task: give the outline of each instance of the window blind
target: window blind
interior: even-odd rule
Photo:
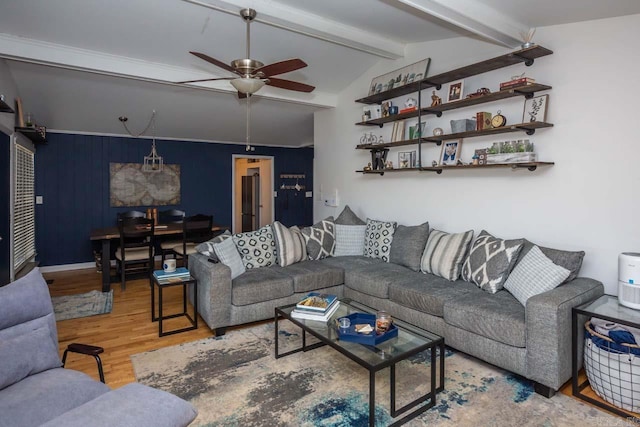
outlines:
[[[15,180],[14,205],[13,213],[14,225],[14,271],[18,271],[27,262],[35,255],[35,227],[34,172],[34,153],[20,145],[16,144]]]

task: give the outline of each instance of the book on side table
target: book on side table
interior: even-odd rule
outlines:
[[[296,308],[291,313],[291,317],[299,319],[319,321],[323,322],[327,322],[335,312],[338,308],[340,304],[338,300],[336,299],[325,313],[316,313]]]
[[[190,278],[190,274],[187,268],[181,267],[172,272],[166,272],[163,270],[155,270],[153,274],[160,284],[168,283],[176,283],[182,280],[188,279]]]

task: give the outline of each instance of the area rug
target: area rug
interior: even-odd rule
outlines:
[[[94,290],[87,293],[66,296],[52,297],[52,301],[56,320],[58,321],[76,318],[87,317],[101,314],[110,313],[112,309],[113,299],[113,290],[104,293],[97,290]]]
[[[274,329],[272,323],[233,331],[221,337],[213,337],[131,356],[136,377],[139,382],[173,393],[191,402],[200,412],[192,426],[204,427],[225,426],[249,427],[266,426],[368,426],[368,372],[345,356],[326,346],[311,351],[298,353],[275,360],[274,355]],[[436,406],[405,425],[411,426],[626,426],[626,421],[600,411],[569,397],[558,394],[549,400],[534,393],[532,383],[467,355],[446,349],[445,390],[437,395]],[[424,353],[399,364],[396,369],[399,405],[404,404],[425,392],[429,385],[430,355]],[[385,426],[394,420],[389,416],[389,371],[385,369],[376,375],[376,425]],[[280,345],[290,349],[300,344],[300,333],[290,322],[281,322]]]

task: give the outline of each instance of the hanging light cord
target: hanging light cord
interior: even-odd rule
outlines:
[[[155,136],[155,122],[156,110],[152,110],[152,115],[149,121],[149,122],[142,132],[135,134],[131,132],[126,123],[128,119],[126,116],[121,116],[120,115],[119,120],[123,125],[128,134],[133,137],[139,137],[145,134],[153,124],[154,130],[154,138]]]

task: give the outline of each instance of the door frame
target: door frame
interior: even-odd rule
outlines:
[[[235,167],[237,159],[260,159],[271,160],[271,179],[270,196],[272,200],[271,205],[271,217],[272,221],[275,221],[275,199],[274,195],[275,175],[275,156],[240,154],[232,154],[232,175],[231,179],[232,189],[232,197],[231,201],[232,205],[232,218],[231,231],[236,230],[236,167]]]

